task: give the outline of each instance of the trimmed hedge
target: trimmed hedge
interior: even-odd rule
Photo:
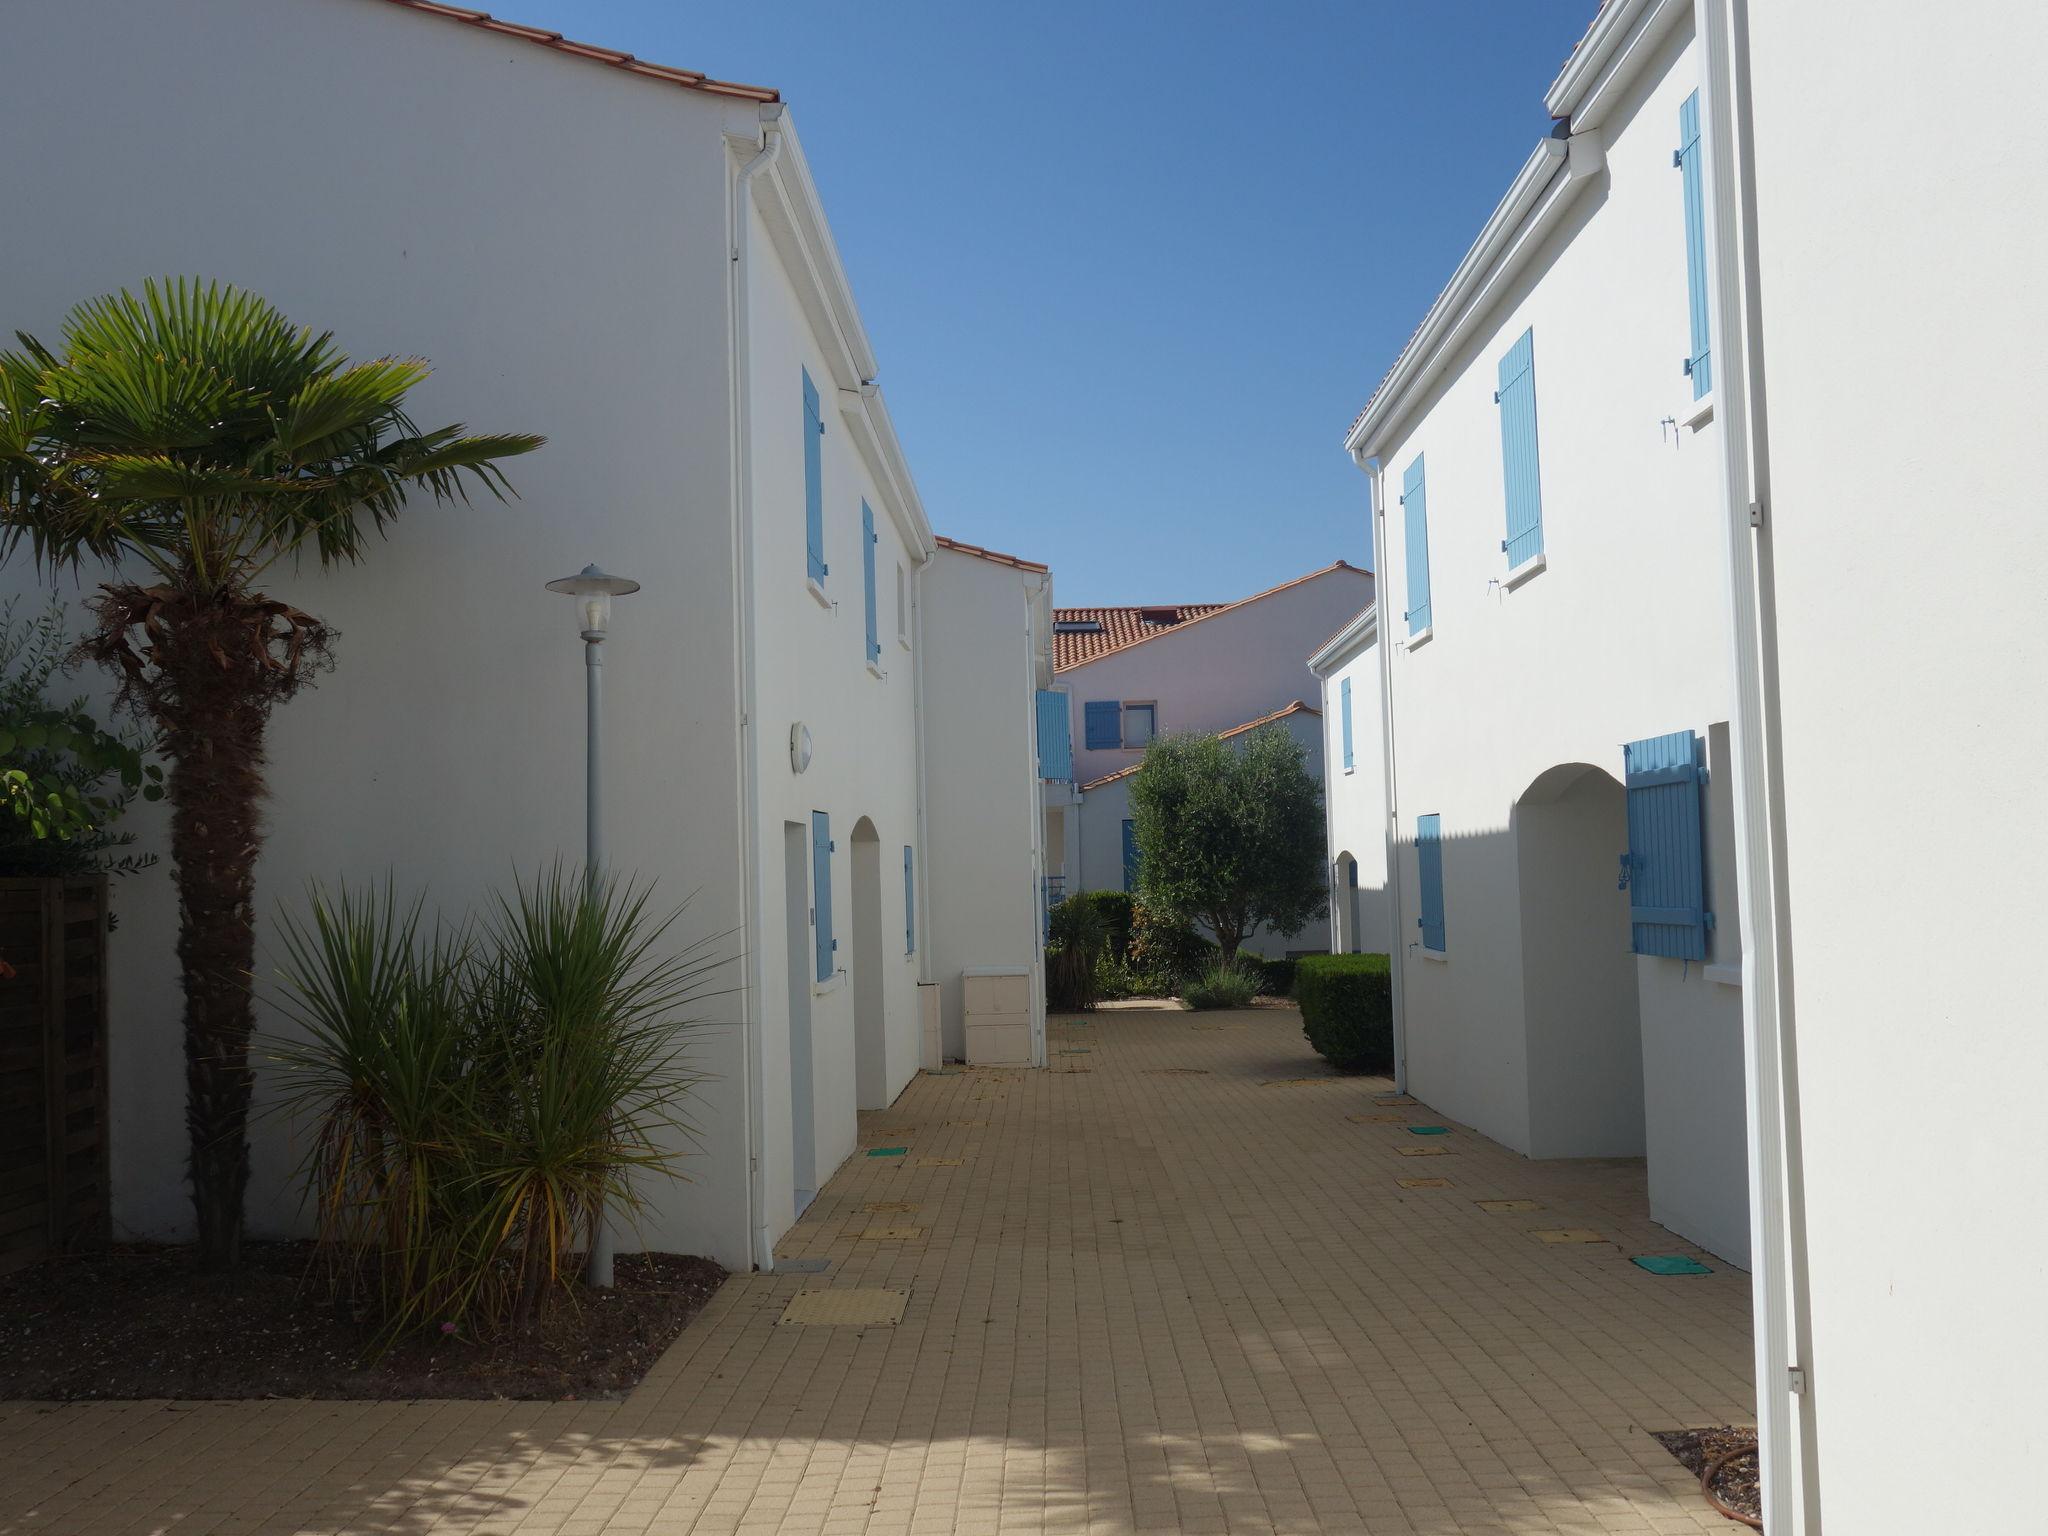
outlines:
[[[1308,956],[1295,963],[1295,998],[1303,1016],[1303,1032],[1314,1049],[1340,1070],[1388,1074],[1394,1067],[1390,957],[1384,953]]]
[[[1293,996],[1296,979],[1298,961],[1285,958],[1263,958],[1240,952],[1239,963],[1254,965],[1261,976],[1262,990],[1266,995],[1283,998]]]

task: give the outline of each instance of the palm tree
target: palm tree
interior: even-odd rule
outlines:
[[[256,589],[274,565],[312,549],[322,565],[354,562],[415,491],[465,501],[469,481],[501,500],[510,487],[496,461],[540,446],[536,435],[468,436],[459,425],[422,433],[403,411],[404,396],[430,372],[422,359],[386,358],[351,364],[327,335],[296,326],[258,296],[230,287],[177,279],[81,303],[64,321],[59,351],[17,332],[21,351],[0,352],[0,559],[27,543],[45,571],[96,562],[116,569],[89,606],[97,622],[81,649],[117,674],[123,703],[153,724],[166,759],[183,988],[190,1169],[202,1266],[220,1270],[237,1264],[248,1170],[254,890],[268,714],[332,661],[332,634],[321,621]]]

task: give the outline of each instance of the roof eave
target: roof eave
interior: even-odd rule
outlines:
[[[1646,58],[1672,24],[1691,13],[1692,0],[1611,0],[1599,10],[1587,31],[1546,92],[1545,108],[1554,119],[1569,119],[1575,131],[1598,126],[1609,103],[1616,99],[1616,88],[1632,80]]]
[[[1346,663],[1377,639],[1377,610],[1376,603],[1363,610],[1311,655],[1306,662],[1312,673],[1320,679],[1326,678],[1333,669]]]

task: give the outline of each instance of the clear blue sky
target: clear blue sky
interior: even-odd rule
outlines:
[[[665,62],[781,89],[790,104],[877,354],[892,413],[936,531],[1051,563],[1061,603],[1230,600],[1340,558],[1366,563],[1365,481],[1341,452],[1341,435],[1538,138],[1549,130],[1541,94],[1595,10],[1595,0],[1054,0],[999,6],[974,0],[792,0],[769,6],[670,0],[475,0],[501,15]]]

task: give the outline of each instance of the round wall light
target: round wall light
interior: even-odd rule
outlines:
[[[811,734],[806,726],[800,721],[792,724],[790,729],[789,746],[790,763],[793,773],[800,775],[806,771],[812,759],[813,747]]]

